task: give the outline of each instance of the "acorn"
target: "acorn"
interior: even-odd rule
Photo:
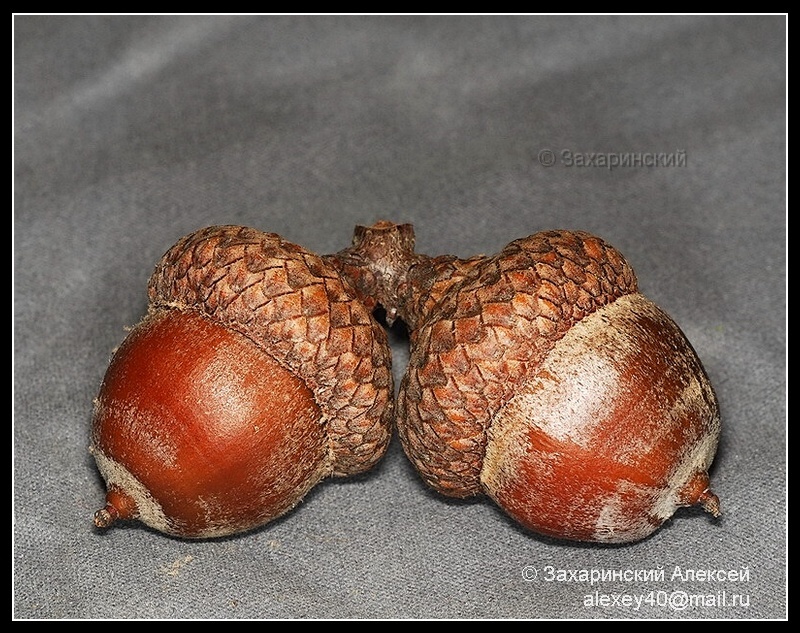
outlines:
[[[385,332],[331,262],[275,235],[244,227],[213,226],[184,237],[163,256],[149,283],[149,312],[115,352],[95,404],[90,449],[107,484],[106,506],[95,514],[95,524],[103,529],[118,520],[136,519],[161,532],[184,538],[222,537],[258,527],[292,510],[315,484],[329,476],[348,476],[368,471],[384,455],[391,433],[393,394],[390,355]]]
[[[362,296],[370,296],[386,309],[387,319],[402,318],[410,328],[410,363],[399,389],[396,421],[404,450],[424,480],[443,495],[460,498],[486,494],[514,519],[532,531],[560,539],[609,543],[635,542],[653,533],[682,506],[698,505],[716,517],[720,514],[719,499],[710,489],[708,471],[715,454],[720,432],[719,405],[704,368],[684,334],[669,316],[638,292],[635,273],[620,253],[596,236],[576,231],[548,231],[512,242],[496,255],[461,259],[451,256],[429,257],[415,253],[413,227],[382,222],[372,227],[357,227],[353,245],[341,253],[335,263]]]

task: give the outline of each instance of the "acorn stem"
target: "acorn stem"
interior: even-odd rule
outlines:
[[[415,266],[430,258],[414,253],[414,233],[413,226],[409,224],[397,224],[386,221],[380,221],[370,227],[356,226],[354,233],[353,242],[351,246],[335,254],[323,257],[334,265],[353,287],[362,302],[371,309],[380,304],[387,312],[386,318],[389,325],[399,316],[402,308],[408,299],[400,295],[409,282],[409,271]]]
[[[352,246],[337,253],[323,257],[338,269],[341,275],[349,282],[364,305],[371,309],[379,305],[386,310],[386,321],[389,326],[398,318],[402,319],[412,331],[418,329],[430,311],[430,307],[446,296],[450,288],[475,272],[477,263],[484,260],[481,256],[465,260],[449,255],[434,257],[416,253],[414,232],[412,224],[397,224],[386,221],[380,221],[370,227],[356,226]]]

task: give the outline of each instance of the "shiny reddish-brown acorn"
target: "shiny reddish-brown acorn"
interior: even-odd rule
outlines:
[[[496,256],[465,259],[448,256],[432,258],[414,253],[413,227],[385,222],[358,228],[351,248],[321,258],[276,236],[238,227],[212,227],[186,237],[167,253],[150,281],[150,312],[115,354],[97,401],[91,447],[108,485],[107,504],[95,517],[102,528],[118,519],[136,518],[163,532],[185,537],[222,536],[259,526],[291,509],[324,476],[364,472],[380,458],[388,443],[392,388],[386,336],[370,314],[380,304],[389,322],[401,317],[411,329],[411,356],[399,393],[397,425],[405,451],[426,482],[447,496],[462,497],[486,493],[526,528],[558,538],[615,543],[635,541],[650,535],[681,506],[699,505],[716,517],[720,506],[707,477],[720,434],[719,405],[701,363],[679,327],[638,291],[634,271],[616,250],[598,238],[582,232],[550,231],[512,242]]]
[[[409,366],[400,387],[396,422],[404,449],[425,481],[443,494],[459,498],[485,493],[525,527],[548,536],[579,541],[622,543],[646,538],[683,506],[698,505],[718,517],[720,501],[710,489],[708,474],[721,431],[717,399],[696,353],[674,321],[639,292],[633,270],[618,251],[600,239],[584,232],[550,231],[514,241],[495,256],[460,259],[450,256],[432,258],[414,253],[413,227],[383,222],[371,227],[358,227],[353,245],[336,262],[360,293],[385,306],[389,320],[400,317],[410,326],[411,349]]]
[[[150,281],[150,311],[114,354],[96,402],[90,449],[108,488],[105,507],[95,513],[96,526],[107,527],[119,519],[136,519],[155,529],[181,538],[207,538],[229,535],[257,527],[291,510],[317,482],[330,475],[343,476],[367,471],[384,453],[390,437],[393,394],[389,352],[384,332],[330,262],[276,236],[241,227],[210,227],[183,238],[165,255]]]

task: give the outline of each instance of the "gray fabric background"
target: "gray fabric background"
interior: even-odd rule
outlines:
[[[18,17],[14,18],[15,74],[13,545],[13,618],[482,618],[784,618],[787,613],[786,534],[786,21],[785,17],[317,17]],[[92,403],[113,349],[146,310],[145,284],[157,260],[180,236],[208,224],[234,223],[272,231],[323,254],[349,245],[353,226],[384,218],[416,225],[418,252],[462,255],[495,252],[512,239],[552,228],[580,228],[600,234],[624,252],[638,273],[642,290],[676,319],[699,352],[720,398],[725,429],[711,478],[725,510],[719,522],[687,509],[647,541],[620,547],[576,545],[538,537],[517,527],[488,501],[451,502],[424,488],[395,440],[382,464],[367,476],[321,484],[293,513],[258,531],[218,541],[184,542],[129,524],[102,533],[92,528],[92,513],[103,505],[104,487],[87,449]],[[563,150],[577,153],[686,153],[684,166],[577,167],[565,164]],[[594,584],[546,577],[548,565],[558,570],[617,570],[619,578]],[[595,593],[673,599],[671,604],[584,606]],[[747,570],[745,580],[681,581],[676,570]],[[748,600],[748,606],[680,606],[680,592]],[[404,339],[392,336],[397,380],[408,358]],[[542,149],[554,150],[557,164],[546,168],[537,159]],[[626,570],[664,570],[664,578],[635,576]]]

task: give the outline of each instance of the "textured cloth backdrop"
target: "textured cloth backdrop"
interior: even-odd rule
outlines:
[[[781,618],[786,616],[786,21],[785,17],[18,17],[14,18],[15,141],[14,244],[13,617],[20,618],[479,618]],[[353,227],[381,219],[415,224],[419,253],[468,255],[495,252],[510,240],[553,227],[597,232],[621,250],[636,269],[642,290],[680,323],[705,365],[721,401],[724,434],[711,476],[725,514],[717,522],[697,510],[684,510],[644,543],[614,547],[570,544],[536,536],[516,526],[488,500],[449,501],[428,490],[406,461],[396,437],[380,467],[365,476],[323,483],[286,517],[252,533],[217,541],[183,542],[132,524],[101,532],[92,527],[92,513],[103,504],[104,487],[87,449],[92,405],[112,350],[146,310],[146,282],[158,258],[182,235],[209,224],[243,224],[276,233],[323,254],[349,245]],[[401,332],[392,332],[396,378],[409,358]],[[582,577],[601,569],[608,575],[593,584]]]

